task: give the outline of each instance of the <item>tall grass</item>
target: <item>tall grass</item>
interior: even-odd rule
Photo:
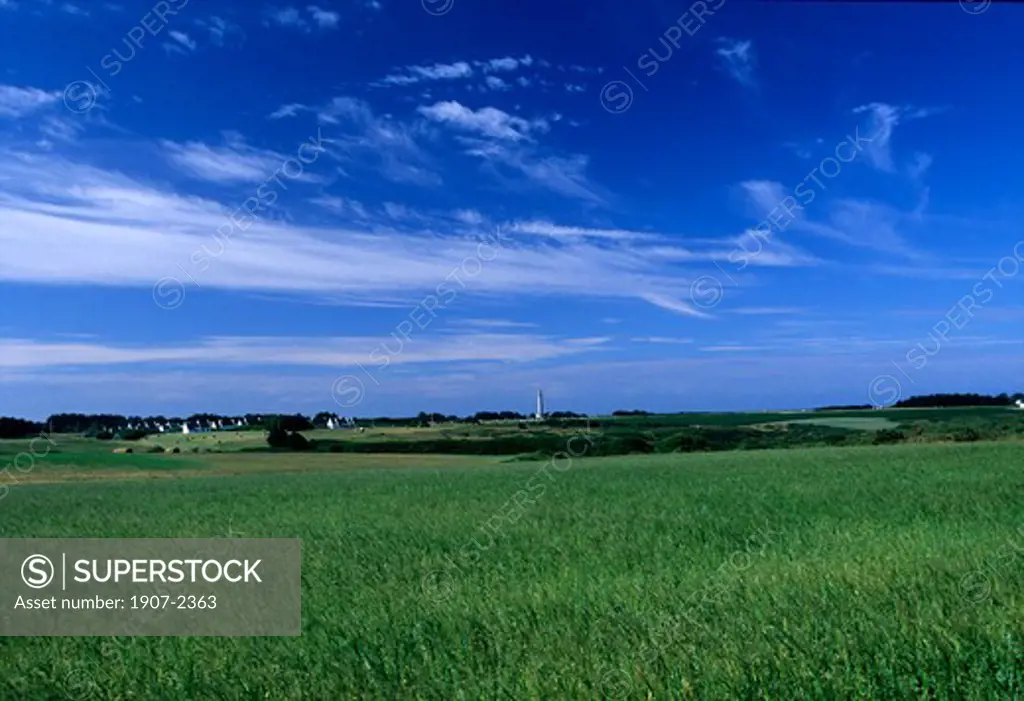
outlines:
[[[1024,517],[1019,508],[1024,486],[1024,444],[1009,442],[638,456],[432,470],[372,470],[18,487],[0,505],[0,532],[5,537],[216,537],[231,532],[249,537],[303,538],[303,636],[296,638],[0,639],[0,698],[63,699],[71,692],[97,699],[401,698],[425,699],[760,698],[791,699],[1020,698],[1024,665]]]

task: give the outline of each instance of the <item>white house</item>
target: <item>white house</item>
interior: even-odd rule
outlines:
[[[326,428],[330,430],[335,430],[338,428],[338,424],[336,424],[333,417],[329,417],[326,423]]]
[[[1024,400],[1019,400],[1018,398],[1015,403],[1017,408],[1022,409],[1024,409]]]

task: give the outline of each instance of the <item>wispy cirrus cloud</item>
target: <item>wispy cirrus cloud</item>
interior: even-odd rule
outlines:
[[[475,140],[466,140],[467,153],[483,160],[491,174],[512,188],[517,188],[524,177],[527,184],[547,190],[569,198],[577,199],[595,206],[607,206],[609,195],[603,188],[592,182],[588,173],[589,157],[583,154],[560,155],[543,153],[534,148],[525,148],[497,141]]]
[[[533,220],[516,222],[509,228],[510,232],[521,232],[566,240],[587,238],[600,239],[608,239],[622,241],[663,240],[658,234],[618,229],[603,229],[565,226],[546,221]]]
[[[270,119],[275,120],[296,116],[302,112],[312,110],[309,106],[299,103],[290,103],[281,106],[267,117]]]
[[[65,2],[60,5],[60,11],[67,15],[79,17],[90,17],[90,12],[84,8],[69,2]]]
[[[744,315],[764,316],[769,315],[799,315],[805,312],[802,308],[790,307],[739,307],[726,310],[730,313]]]
[[[711,315],[701,311],[688,302],[684,301],[682,297],[669,295],[661,293],[653,293],[650,292],[640,295],[643,300],[653,305],[681,315],[703,318],[709,317]]]
[[[673,345],[688,345],[693,343],[693,339],[688,338],[652,336],[646,337],[634,337],[630,338],[630,342],[637,343],[664,345],[666,344]]]
[[[461,61],[448,64],[436,64],[422,66],[418,65],[406,66],[402,71],[390,74],[377,83],[377,85],[392,85],[403,86],[426,82],[454,80],[471,77],[474,73],[469,63]]]
[[[170,163],[189,176],[214,183],[263,183],[289,158],[285,155],[249,146],[239,134],[228,132],[225,136],[225,144],[221,146],[212,146],[199,142],[178,143],[164,140],[160,142],[164,155]],[[302,173],[295,180],[313,182],[319,179],[307,173]]]
[[[418,108],[419,113],[432,120],[449,125],[464,131],[502,140],[516,141],[531,140],[531,134],[535,132],[543,132],[548,130],[548,123],[542,119],[527,120],[510,114],[494,107],[483,107],[475,111],[455,101],[442,101],[430,106]]]
[[[371,168],[389,181],[437,187],[442,181],[433,158],[421,146],[418,140],[420,133],[416,126],[388,116],[377,116],[366,101],[350,97],[338,97],[314,110],[320,123],[333,125],[332,145],[329,151],[347,165],[356,168]]]
[[[455,101],[442,101],[429,106],[422,106],[417,110],[426,118],[454,130],[458,141],[465,147],[465,153],[482,160],[487,170],[495,177],[513,188],[524,178],[528,183],[568,197],[602,206],[607,203],[608,195],[603,189],[591,182],[587,172],[589,157],[583,154],[562,155],[545,150],[537,143],[537,136],[549,130],[549,123],[543,118],[525,119],[491,106],[473,109]]]
[[[190,343],[151,345],[120,345],[89,342],[50,342],[31,339],[0,338],[0,368],[11,369],[152,364],[207,366],[212,363],[229,366],[309,366],[354,367],[367,362],[367,353],[381,344],[380,337],[207,337]],[[389,358],[391,363],[408,364],[499,361],[503,362],[526,363],[578,354],[600,349],[609,339],[602,337],[567,338],[529,334],[467,332],[458,334],[423,333],[415,342]]]
[[[241,27],[218,16],[212,16],[206,19],[200,19],[196,20],[195,24],[208,33],[211,42],[217,46],[223,46],[227,41],[231,37],[241,38],[244,34]]]
[[[725,70],[739,83],[745,87],[754,87],[756,83],[754,75],[757,60],[755,50],[752,41],[731,39],[722,37],[718,39],[719,48],[715,52]]]
[[[866,130],[873,135],[865,150],[869,163],[878,170],[890,173],[896,172],[893,158],[891,141],[895,128],[902,123],[932,116],[946,111],[945,107],[931,107],[921,108],[908,105],[899,106],[880,102],[873,102],[853,108],[853,114],[864,115],[866,122]],[[919,169],[922,162],[920,155],[927,159],[927,164],[919,171],[923,173],[931,162],[928,154],[919,154],[916,163]]]
[[[337,196],[324,195],[319,197],[309,198],[309,202],[331,212],[348,216],[361,220],[369,220],[371,216],[366,208],[361,202],[349,198],[345,198]]]
[[[634,243],[603,241],[600,246],[585,239],[559,240],[524,233],[505,239],[500,247],[491,246],[478,275],[460,273],[462,263],[476,255],[482,236],[493,233],[488,229],[439,236],[433,227],[401,233],[392,229],[314,227],[260,219],[230,241],[229,250],[203,273],[202,288],[331,298],[335,303],[356,304],[392,302],[436,294],[442,284],[475,296],[502,298],[510,294],[549,295],[596,299],[644,299],[665,309],[693,313],[683,302],[692,273]],[[140,294],[151,295],[154,283],[171,275],[197,251],[221,247],[212,235],[226,222],[233,209],[212,200],[175,193],[142,184],[130,177],[54,157],[7,151],[0,160],[0,249],[0,281],[53,285],[95,285],[138,289]],[[256,177],[257,165],[228,163],[217,157],[207,164],[208,151],[200,149],[203,176],[244,182]]]
[[[285,7],[269,7],[264,10],[265,23],[293,29],[304,30],[309,30],[309,25],[298,9],[292,6]]]
[[[907,166],[907,174],[913,181],[921,181],[931,166],[933,162],[932,156],[926,153],[916,152],[913,159]]]
[[[271,6],[264,9],[264,25],[269,26],[278,26],[303,32],[310,32],[314,25],[321,30],[334,30],[340,25],[340,15],[336,12],[322,8],[316,5],[307,5],[304,12],[295,6]]]
[[[319,106],[294,103],[284,104],[267,117],[273,120],[297,117],[306,113],[315,114],[318,122],[332,127],[332,145],[329,152],[348,167],[374,170],[392,182],[432,186],[440,185],[443,179],[436,171],[434,160],[418,143],[420,132],[416,126],[390,116],[378,116],[364,99],[340,95]]]
[[[324,9],[314,5],[310,5],[306,9],[311,15],[314,22],[322,29],[333,29],[337,27],[340,21],[340,14],[336,12]]]
[[[534,61],[532,55],[527,54],[519,58],[509,56],[482,61],[475,61],[474,65],[487,72],[509,72],[514,71],[521,67],[527,68],[533,65]]]
[[[455,327],[467,327],[485,329],[502,329],[525,328],[533,328],[537,327],[537,323],[516,321],[504,319],[493,319],[467,318],[454,320],[448,325]]]
[[[62,97],[61,91],[47,91],[32,87],[23,87],[8,85],[0,85],[0,117],[13,118],[22,118],[57,103]]]
[[[509,56],[485,60],[466,61],[462,60],[449,63],[439,63],[424,65],[408,65],[394,71],[371,85],[375,87],[406,86],[442,81],[453,81],[472,78],[480,73],[486,74],[507,73],[532,66],[535,62],[531,55],[526,55],[519,58]],[[485,75],[485,83],[491,90],[502,90],[511,87],[505,80],[495,75]]]
[[[164,49],[169,53],[175,53],[185,55],[192,53],[197,49],[197,43],[187,34],[183,32],[175,30],[171,30],[168,34],[171,40],[163,44]]]
[[[780,205],[787,197],[796,204],[787,211],[793,216],[784,218],[785,230],[828,239],[853,247],[871,250],[881,253],[913,258],[923,255],[909,241],[903,232],[916,217],[915,213],[906,213],[888,205],[871,200],[848,198],[838,198],[819,205],[812,211],[796,203],[790,192],[778,181],[754,180],[741,183],[741,189],[757,216],[769,216],[773,211],[778,215]],[[787,244],[774,235],[769,242],[758,245],[756,240],[764,235],[752,230],[739,241],[747,250],[760,250],[759,257],[781,251]],[[811,215],[822,213],[824,217]]]

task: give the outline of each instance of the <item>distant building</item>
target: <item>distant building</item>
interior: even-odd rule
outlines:
[[[542,390],[537,390],[536,404],[535,419],[539,421],[543,420],[545,415],[545,411],[543,394]]]
[[[1016,407],[1020,409],[1024,409],[1024,400],[1017,399],[1015,403]]]

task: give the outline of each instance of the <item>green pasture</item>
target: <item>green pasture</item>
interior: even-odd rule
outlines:
[[[2,537],[297,537],[303,540],[303,635],[293,638],[3,638],[0,642],[0,698],[25,699],[298,699],[733,699],[1004,699],[1024,696],[1024,515],[1024,443],[1007,441],[651,455],[505,464],[492,457],[244,453],[177,455],[54,454],[69,467],[106,464],[114,479],[14,486],[0,503]],[[188,479],[131,479],[129,462],[143,458],[200,463]]]

